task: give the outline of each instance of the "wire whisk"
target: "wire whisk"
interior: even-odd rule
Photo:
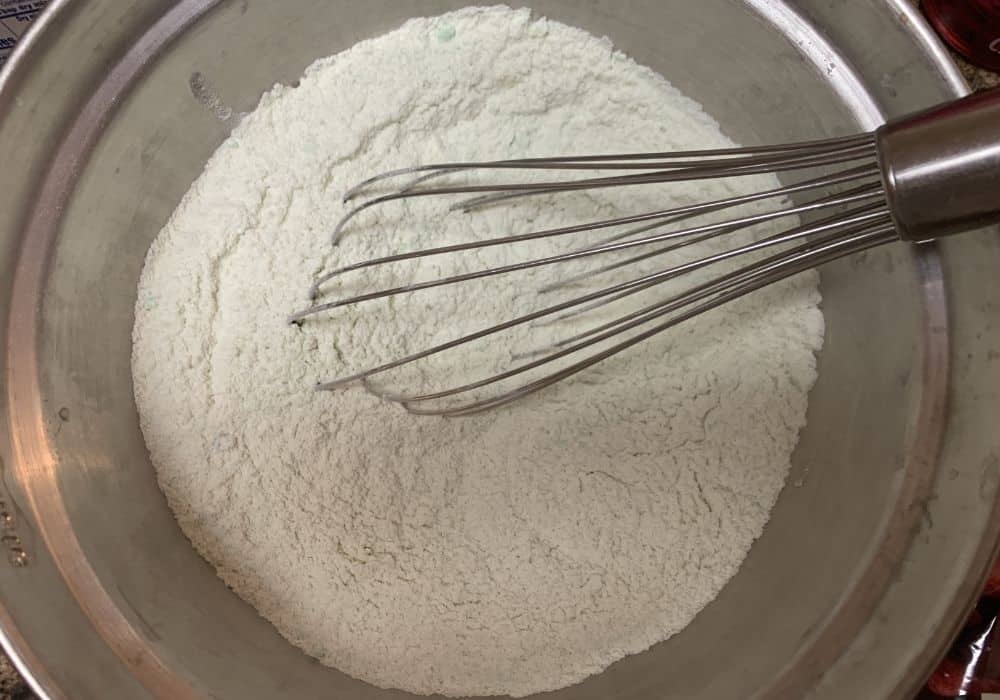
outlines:
[[[610,154],[431,164],[386,172],[359,183],[345,194],[344,202],[359,201],[336,226],[331,239],[337,243],[360,213],[393,201],[434,197],[454,197],[450,210],[470,213],[530,197],[555,197],[568,192],[782,173],[790,183],[731,197],[581,223],[414,250],[357,262],[320,274],[308,292],[313,304],[291,316],[293,324],[347,306],[547,266],[576,262],[597,266],[559,277],[539,290],[540,295],[594,283],[605,274],[641,270],[593,289],[360,371],[316,385],[322,391],[357,383],[416,414],[460,416],[502,406],[564,380],[688,320],[762,288],[840,258],[900,240],[916,242],[998,221],[1000,212],[1000,99],[996,93],[955,102],[924,114],[892,122],[873,133],[773,146],[651,153]],[[379,375],[518,327],[572,318],[578,323],[610,304],[656,288],[666,290],[659,298],[574,332],[535,351],[515,354],[510,367],[435,390],[399,391],[380,388],[374,380]],[[604,239],[540,257],[327,299],[326,288],[345,275],[435,256],[461,255],[478,249],[576,237],[594,231],[606,231]],[[741,240],[705,256],[671,262],[669,257],[699,243],[727,241],[759,224],[782,224],[778,231],[748,242]],[[521,172],[533,175],[522,182],[509,176]],[[958,186],[966,193],[958,203],[953,195]],[[750,203],[765,211],[740,211]],[[708,278],[693,272],[720,270]],[[677,281],[694,280],[678,291]],[[707,214],[722,220],[700,221]],[[657,259],[663,267],[648,268]]]

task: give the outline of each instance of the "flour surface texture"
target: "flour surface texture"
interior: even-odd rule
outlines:
[[[720,182],[628,189],[481,212],[474,217],[443,214],[441,202],[416,202],[357,223],[375,227],[329,245],[345,189],[376,172],[415,163],[577,153],[646,151],[732,145],[699,106],[601,39],[528,13],[495,6],[418,20],[310,66],[297,87],[276,86],[218,149],[150,249],[138,291],[132,368],[142,427],[160,484],[185,533],[220,576],[293,643],[325,663],[373,684],[426,694],[520,696],[571,685],[682,630],[732,577],[763,528],[782,485],[804,416],[824,328],[814,274],[754,295],[636,347],[616,365],[503,409],[457,420],[413,416],[360,390],[314,393],[312,384],[342,374],[348,357],[370,363],[478,323],[462,309],[502,314],[511,295],[501,279],[482,297],[446,288],[426,293],[416,333],[405,338],[360,306],[295,328],[286,317],[307,303],[305,293],[320,269],[431,243],[434,236],[499,235],[615,213],[633,213],[730,195],[733,185]],[[422,212],[438,212],[439,227],[407,228]],[[502,248],[477,253],[484,265],[502,263],[510,253]]]

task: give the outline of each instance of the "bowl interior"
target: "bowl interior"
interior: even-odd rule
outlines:
[[[435,0],[248,2],[219,2],[159,52],[132,90],[116,106],[89,159],[81,169],[52,254],[41,307],[40,392],[70,525],[107,594],[165,665],[207,696],[224,698],[329,697],[384,699],[409,697],[403,693],[379,690],[319,664],[294,648],[223,584],[183,537],[157,487],[138,425],[130,378],[130,341],[137,282],[147,247],[230,127],[217,105],[245,113],[276,82],[291,83],[311,61],[398,26],[410,16],[439,13],[465,4]],[[923,322],[916,263],[905,249],[886,248],[828,266],[821,271],[827,337],[792,473],[765,531],[738,574],[686,630],[645,653],[624,659],[599,676],[546,697],[643,699],[744,697],[774,689],[775,678],[808,685],[844,644],[826,625],[833,615],[862,618],[880,591],[863,583],[880,550],[906,470],[907,434],[921,399],[920,344]],[[858,131],[858,112],[801,49],[746,3],[729,0],[636,0],[624,6],[608,1],[538,0],[529,4],[537,12],[609,37],[634,58],[660,72],[714,116],[732,138],[743,143],[782,142]],[[806,648],[820,650],[807,658],[796,656]]]

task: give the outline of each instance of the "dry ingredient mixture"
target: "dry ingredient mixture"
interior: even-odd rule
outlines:
[[[133,374],[142,427],[163,490],[183,530],[224,580],[295,644],[323,662],[379,686],[450,695],[529,694],[575,683],[683,629],[737,571],[781,490],[804,415],[824,329],[814,274],[762,291],[639,346],[617,363],[511,407],[460,420],[415,417],[360,390],[314,393],[311,384],[341,374],[349,359],[371,363],[483,323],[478,314],[504,315],[512,296],[501,279],[480,295],[437,289],[408,311],[408,335],[357,307],[297,328],[286,323],[320,269],[449,237],[496,236],[529,222],[535,228],[729,195],[734,185],[716,182],[621,190],[486,210],[472,217],[442,215],[441,202],[414,202],[366,220],[372,228],[329,246],[331,229],[343,213],[342,191],[375,172],[416,162],[731,145],[709,117],[657,75],[580,29],[496,6],[421,19],[310,66],[297,88],[276,86],[221,145],[150,249],[139,287],[134,334]],[[505,261],[504,248],[478,252],[481,266]],[[436,226],[412,227],[421,212],[432,212]]]

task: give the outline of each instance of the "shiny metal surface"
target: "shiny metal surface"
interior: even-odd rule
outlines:
[[[994,90],[930,109],[912,117],[892,122],[877,131],[877,140],[886,193],[897,229],[905,240],[923,241],[995,223],[1000,215],[1000,90]]]
[[[153,478],[135,415],[128,364],[136,279],[150,241],[234,121],[219,114],[247,112],[275,81],[291,83],[311,60],[398,25],[409,15],[439,12],[463,4],[444,0],[333,2],[55,0],[0,78],[0,148],[22,167],[0,171],[0,344],[5,356],[0,444],[5,502],[13,507],[27,567],[0,566],[3,643],[43,696],[83,698],[195,697],[401,700],[412,696],[370,687],[306,658],[226,588],[180,533]],[[769,698],[907,698],[945,645],[973,598],[995,551],[1000,470],[998,326],[1000,245],[995,234],[951,238],[914,255],[886,248],[824,268],[822,287],[828,334],[792,474],[764,533],[738,574],[683,633],[575,687],[545,696],[553,700]],[[962,87],[919,20],[903,1],[857,0],[850,13],[833,1],[542,0],[531,4],[539,12],[604,35],[705,105],[735,140],[763,143],[846,134],[956,96]]]

